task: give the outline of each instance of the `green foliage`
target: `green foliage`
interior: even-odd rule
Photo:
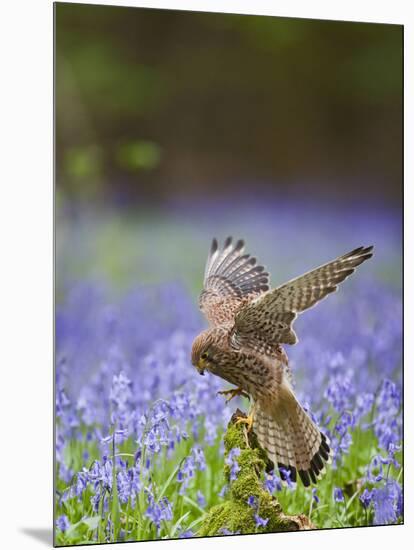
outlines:
[[[102,161],[99,147],[95,146],[88,147],[72,147],[67,150],[65,158],[66,171],[70,177],[77,179],[81,178],[86,179],[97,177],[101,171]]]
[[[83,187],[74,185],[75,175],[65,161],[66,152],[73,147],[88,147],[98,142],[105,160],[105,176],[99,180],[99,192],[103,195],[113,192],[113,184],[139,202],[143,196],[163,195],[166,181],[175,191],[188,193],[191,184],[196,191],[201,181],[211,192],[220,193],[223,181],[274,181],[274,186],[284,193],[289,181],[309,179],[314,190],[319,188],[322,194],[345,192],[340,181],[345,181],[360,195],[359,178],[368,176],[374,181],[377,195],[384,191],[390,198],[397,194],[401,170],[402,26],[390,25],[172,11],[56,3],[56,133],[57,173],[60,183],[71,196],[83,197]],[[142,141],[162,145],[163,155],[157,150],[136,152],[136,144]],[[137,186],[134,177],[139,169],[141,186]],[[119,143],[126,143],[126,150],[118,151]],[[151,173],[154,166],[160,169],[156,177]]]
[[[130,500],[125,504],[120,503],[117,491],[107,492],[108,505],[106,510],[101,502],[99,513],[94,512],[91,501],[92,493],[89,487],[80,499],[73,497],[60,499],[70,487],[76,484],[75,477],[67,484],[61,479],[57,470],[57,494],[56,517],[62,514],[67,515],[72,526],[65,532],[56,531],[56,542],[58,546],[73,544],[87,544],[93,542],[105,542],[117,540],[154,540],[164,538],[177,538],[182,531],[189,530],[197,531],[205,515],[203,508],[197,503],[197,492],[202,491],[207,503],[206,508],[216,505],[221,500],[218,495],[223,485],[223,459],[219,452],[220,434],[215,444],[205,449],[206,463],[206,470],[195,474],[194,483],[183,495],[179,494],[180,484],[176,478],[180,466],[191,450],[191,442],[183,441],[174,456],[174,460],[168,460],[165,451],[155,458],[155,465],[151,479],[153,491],[157,502],[165,495],[172,504],[174,514],[172,522],[163,522],[158,533],[151,519],[145,515],[148,504],[143,490],[133,506]],[[101,456],[96,443],[85,440],[79,441],[71,441],[66,454],[66,462],[74,471],[81,470],[85,465],[83,457],[86,452],[90,455],[86,467],[90,468],[95,460],[99,460]],[[133,464],[136,450],[136,442],[130,438],[122,444],[116,455]],[[145,463],[145,453],[141,458],[141,464]],[[130,532],[129,537],[124,536],[126,531]]]
[[[169,461],[165,452],[157,456],[157,465],[153,470],[152,481],[155,495],[158,500],[165,496],[172,502],[173,518],[172,522],[163,522],[158,533],[150,519],[145,516],[146,500],[143,490],[135,504],[119,504],[117,492],[112,495],[106,512],[101,505],[98,515],[92,508],[90,489],[80,498],[59,499],[76,480],[67,484],[57,475],[57,494],[56,517],[64,513],[68,516],[71,526],[65,533],[56,530],[56,545],[81,544],[119,540],[152,540],[164,538],[177,538],[182,532],[191,531],[194,536],[208,536],[220,534],[221,529],[242,533],[271,532],[286,530],[298,530],[298,520],[305,515],[316,528],[328,528],[372,525],[372,510],[366,511],[358,498],[365,487],[371,488],[369,484],[364,484],[362,479],[366,472],[366,465],[374,455],[381,453],[373,431],[356,428],[353,434],[353,443],[341,466],[336,469],[329,465],[325,476],[318,482],[316,489],[319,502],[314,501],[311,488],[306,488],[299,482],[293,490],[285,486],[273,496],[263,489],[266,461],[266,455],[257,445],[254,434],[250,441],[251,448],[247,447],[243,426],[230,426],[226,433],[219,433],[214,445],[205,447],[206,471],[196,473],[192,483],[184,494],[180,495],[180,484],[177,480],[178,469],[192,448],[192,440],[183,441]],[[76,471],[82,469],[84,452],[89,452],[88,468],[100,455],[96,442],[85,439],[71,441],[67,449],[66,463]],[[220,442],[224,437],[226,457],[231,448],[239,447],[241,452],[237,459],[240,469],[236,480],[230,483],[229,468],[219,450]],[[117,455],[132,463],[137,444],[131,438],[123,443]],[[246,503],[249,496],[257,497],[259,516],[270,520],[265,527],[256,527],[253,509]],[[402,467],[397,468],[391,465],[386,472],[386,476],[402,482]],[[345,502],[335,502],[333,495],[335,487],[342,489]],[[202,491],[206,501],[205,508],[197,503],[197,491]],[[220,496],[223,486],[229,484],[229,489],[225,497]],[[108,521],[113,522],[113,530],[108,533]],[[401,457],[400,451],[395,457],[400,463]]]
[[[120,145],[117,152],[118,163],[124,168],[131,171],[150,170],[154,168],[159,164],[161,156],[161,149],[157,144],[150,141],[141,140],[127,143]]]

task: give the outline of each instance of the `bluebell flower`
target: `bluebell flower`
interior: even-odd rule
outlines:
[[[66,515],[61,515],[57,518],[56,522],[56,526],[60,531],[65,532],[69,529],[70,525],[70,523]]]
[[[225,535],[236,535],[240,534],[239,530],[234,532],[228,529],[223,527],[219,531],[220,534]]]
[[[78,472],[75,483],[72,487],[73,489],[74,495],[78,497],[80,499],[82,496],[87,487],[89,483],[90,479],[89,473],[84,468],[82,471]]]
[[[257,508],[257,499],[256,497],[251,495],[252,496],[249,496],[247,500],[247,504],[251,507],[255,509]]]
[[[202,471],[206,468],[204,453],[200,448],[193,448],[190,455],[186,457],[177,473],[177,480],[181,485],[179,492],[180,494],[184,494],[190,482],[194,477],[196,470]]]
[[[348,411],[343,411],[335,425],[334,429],[338,432],[340,436],[344,436],[348,431],[348,430],[353,428],[355,424],[354,419],[352,413]]]
[[[333,497],[335,502],[344,502],[344,496],[342,491],[341,488],[335,487],[334,486]]]
[[[161,449],[161,445],[159,439],[155,430],[150,430],[147,434],[144,440],[144,444],[147,449],[152,453],[159,453]]]
[[[193,532],[194,531],[188,530],[183,532],[182,531],[179,535],[179,538],[191,538],[195,536]]]
[[[295,487],[295,483],[291,480],[291,471],[283,467],[280,467],[279,470],[281,475],[281,479],[287,484],[287,487],[291,489]]]
[[[224,484],[222,488],[219,492],[218,495],[220,498],[224,498],[224,497],[228,491],[228,485],[226,484]]]
[[[346,433],[336,441],[338,444],[334,447],[334,458],[338,461],[340,457],[341,454],[348,454],[352,443],[352,436],[350,433]]]
[[[377,415],[374,426],[375,433],[382,448],[387,451],[392,446],[398,445],[401,440],[401,417],[400,413],[401,405],[401,392],[395,383],[388,379],[385,379],[380,388],[376,399]]]
[[[109,396],[111,401],[115,408],[121,411],[128,407],[128,403],[132,398],[132,383],[122,370],[118,375],[114,374],[113,378]]]
[[[367,470],[367,478],[371,483],[375,483],[380,482],[383,478],[383,465],[384,463],[380,455],[375,455],[371,460]]]
[[[60,484],[66,485],[59,499],[60,504],[74,499],[90,501],[96,514],[109,508],[113,481],[112,440],[115,429],[115,444],[136,441],[136,449],[128,464],[119,458],[115,459],[116,479],[121,507],[129,500],[133,507],[137,497],[149,484],[154,469],[158,468],[165,453],[171,472],[184,440],[191,440],[192,452],[176,474],[182,495],[197,473],[207,468],[203,451],[217,442],[217,436],[229,421],[232,411],[216,394],[223,382],[214,376],[199,377],[191,365],[189,358],[193,338],[204,325],[193,298],[183,285],[172,283],[137,285],[118,299],[101,285],[87,282],[76,284],[69,278],[70,264],[64,268],[60,267],[60,296],[56,313],[56,461]],[[350,282],[344,285],[336,297],[311,310],[297,320],[301,344],[289,350],[290,362],[298,379],[298,397],[316,423],[327,432],[334,454],[334,467],[339,467],[346,453],[351,452],[355,428],[373,431],[381,451],[373,462],[365,465],[368,488],[360,496],[362,507],[372,507],[376,522],[396,522],[403,513],[402,489],[391,477],[402,437],[401,388],[402,308],[399,277],[389,276],[390,283],[376,276],[378,270],[369,266]],[[312,265],[316,257],[333,257],[339,246],[346,248],[356,233],[364,240],[381,240],[377,259],[397,266],[400,261],[399,243],[401,238],[399,222],[383,211],[344,208],[331,212],[319,206],[321,215],[314,217],[308,208],[286,203],[277,205],[277,217],[274,204],[255,204],[254,208],[260,208],[260,216],[250,217],[251,207],[238,205],[232,213],[231,224],[243,228],[258,244],[257,254],[268,249],[270,236],[287,231],[301,218],[301,231],[291,231],[288,246],[282,239],[280,253],[287,261],[282,265],[269,266],[293,275]],[[154,517],[154,524],[171,515],[166,503],[159,503],[147,497],[148,517]],[[145,254],[149,273],[160,273],[158,246],[147,246]],[[178,261],[170,263],[170,276],[181,279],[184,272],[194,273],[194,266]],[[220,231],[229,206],[214,206],[215,218],[208,230]],[[84,463],[76,470],[68,452],[73,441],[82,449]],[[264,486],[271,494],[283,488],[277,473],[264,478]],[[226,457],[231,480],[236,479],[239,471],[238,456],[236,452]],[[87,453],[96,447],[101,457],[89,467]],[[89,241],[92,231],[83,231],[83,238]],[[303,251],[303,233],[308,236],[307,247]],[[222,439],[218,447],[222,456],[224,449]],[[293,486],[287,472],[287,486]],[[204,238],[204,227],[198,230]],[[324,339],[319,333],[324,326]],[[304,254],[291,252],[300,249]],[[229,488],[224,486],[221,495]]]
[[[372,500],[374,508],[374,525],[382,525],[396,523],[400,509],[400,501],[401,489],[396,481],[390,481],[383,486],[378,488],[374,488],[372,492]]]
[[[206,467],[205,455],[202,449],[198,447],[194,447],[192,450],[193,455],[195,464],[199,471],[204,471]]]
[[[59,475],[60,479],[67,483],[70,483],[74,475],[74,473],[73,469],[67,467],[64,461],[60,461],[62,462],[59,462]]]
[[[256,526],[259,527],[265,527],[267,524],[269,520],[268,518],[263,518],[261,517],[257,514],[255,514],[254,517]]]
[[[402,489],[400,485],[397,481],[389,480],[389,483],[392,484],[394,483],[396,485],[395,490],[394,499],[395,497],[395,505],[397,517],[402,517],[403,515],[404,510],[403,493]]]
[[[272,494],[276,491],[281,491],[282,489],[282,484],[280,478],[273,472],[270,474],[265,474],[265,478],[264,485],[265,489],[271,494]]]
[[[151,493],[148,493],[148,506],[146,510],[145,514],[155,525],[158,531],[162,520],[169,521],[173,518],[172,508],[171,504],[167,498],[168,497],[164,497],[157,503]]]
[[[90,501],[92,508],[93,511],[96,515],[99,511],[99,507],[101,499],[101,495],[99,490],[98,490],[90,497]]]
[[[369,489],[364,489],[363,493],[359,496],[359,499],[361,503],[364,508],[368,508],[371,503],[372,499],[372,491],[368,490]]]
[[[352,370],[348,369],[346,372],[341,372],[337,374],[331,375],[331,380],[324,394],[325,396],[330,402],[335,410],[341,412],[351,407],[351,401],[355,392],[355,388],[352,382],[353,374]]]
[[[66,395],[65,390],[62,388],[58,388],[57,386],[56,391],[56,416],[59,417],[63,416],[70,406],[71,402]]]
[[[199,489],[197,492],[197,503],[198,503],[200,507],[204,508],[206,504],[206,500],[203,494]]]
[[[233,481],[237,479],[238,473],[240,470],[237,460],[233,460],[231,467],[230,474],[230,480]]]
[[[230,481],[233,481],[237,479],[238,472],[240,471],[240,468],[237,461],[237,456],[239,456],[241,451],[239,447],[233,447],[228,454],[227,458],[225,460],[226,466],[227,464],[230,468]]]
[[[127,471],[124,469],[117,472],[117,480],[118,498],[121,503],[126,504],[131,496],[131,485],[129,476]]]
[[[371,411],[374,403],[374,393],[362,392],[356,396],[356,400],[354,412],[354,416],[356,421],[358,421]]]

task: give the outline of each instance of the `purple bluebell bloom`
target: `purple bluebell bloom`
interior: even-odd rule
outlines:
[[[273,472],[270,474],[266,474],[264,484],[265,489],[271,494],[272,494],[276,491],[281,491],[282,489],[282,484],[280,478]]]
[[[226,483],[222,488],[218,494],[218,495],[220,498],[224,498],[224,497],[228,491],[228,486]]]
[[[396,481],[387,481],[385,485],[381,487],[372,489],[372,500],[374,508],[374,525],[380,525],[391,524],[396,522],[401,512],[401,488]]]
[[[247,500],[247,504],[251,507],[255,509],[257,508],[257,499],[256,497],[251,495],[252,496],[249,496]]]
[[[171,503],[169,501],[165,496],[158,502],[156,502],[152,494],[148,492],[148,506],[145,514],[154,524],[159,531],[162,520],[170,521],[173,516]]]
[[[230,468],[230,481],[233,481],[237,479],[238,472],[240,471],[240,468],[237,461],[237,456],[239,456],[241,451],[240,448],[236,447],[231,449],[225,461],[225,462]]]
[[[281,479],[286,483],[288,488],[292,489],[295,487],[295,483],[291,480],[291,472],[290,468],[289,470],[283,467],[280,467],[279,470],[281,475]]]
[[[190,538],[194,537],[194,535],[193,531],[189,530],[185,531],[184,531],[179,534],[179,538]]]
[[[206,505],[206,500],[203,494],[199,489],[197,492],[197,503],[198,503],[200,507],[204,508]]]
[[[268,518],[263,518],[261,517],[257,514],[255,514],[254,517],[256,526],[259,527],[265,527],[267,524],[269,520]]]
[[[190,455],[180,466],[177,475],[181,495],[187,492],[201,502],[201,498],[191,486],[197,472],[203,472],[207,467],[203,451],[216,442],[234,411],[216,395],[223,382],[215,376],[198,377],[189,360],[193,338],[205,326],[194,299],[183,284],[165,282],[149,285],[141,284],[138,271],[132,276],[140,283],[117,298],[100,283],[75,283],[70,278],[70,261],[61,272],[56,318],[56,455],[58,482],[63,488],[58,503],[69,505],[59,511],[70,510],[70,499],[91,502],[94,515],[110,506],[114,466],[120,504],[123,508],[128,501],[134,506],[138,495],[149,487],[153,472],[165,458],[170,472],[176,467],[185,440],[189,440]],[[357,234],[361,242],[377,242],[376,263],[369,263],[341,287],[339,293],[297,319],[294,326],[302,342],[289,350],[289,359],[296,377],[298,397],[314,421],[330,437],[333,454],[333,467],[338,467],[349,453],[358,452],[356,430],[369,430],[375,434],[378,456],[365,466],[367,488],[360,496],[362,507],[372,508],[375,523],[399,521],[403,508],[401,487],[393,478],[402,436],[401,411],[401,371],[402,327],[401,278],[395,266],[400,265],[400,221],[384,210],[361,208],[326,209],[318,204],[319,217],[305,205],[286,203],[255,204],[261,215],[250,216],[252,206],[238,204],[229,218],[227,206],[215,210],[214,220],[202,221],[193,237],[195,250],[207,235],[229,225],[241,227],[258,257],[267,257],[272,264],[267,265],[280,282],[346,250]],[[159,263],[168,250],[151,234],[143,237],[146,264],[149,274],[162,273]],[[169,278],[193,283],[194,259],[174,256],[174,261],[168,261]],[[170,515],[168,504],[150,500],[146,492],[148,515],[155,525]],[[239,474],[238,449],[225,457],[232,482]],[[277,472],[264,480],[264,486],[271,494],[283,489]],[[113,436],[117,453],[127,440],[135,457],[113,459]],[[290,233],[289,243],[282,239],[274,259],[267,251],[274,246],[274,234]],[[83,464],[76,468],[70,458],[70,444],[79,445]],[[90,220],[82,234],[92,251]],[[380,270],[388,264],[394,267],[383,277]],[[195,210],[199,222],[204,209]],[[286,471],[288,487],[294,486]],[[218,452],[224,453],[221,437]],[[88,263],[84,248],[83,266]],[[302,221],[297,232],[297,218]],[[307,234],[306,248],[302,239]]]
[[[335,487],[334,486],[333,497],[335,502],[344,502],[344,495],[341,488]]]
[[[312,489],[312,499],[313,499],[315,503],[319,503],[320,500],[317,494],[317,489],[318,488],[314,487]]]
[[[70,525],[70,523],[66,515],[61,515],[57,518],[56,522],[56,526],[60,531],[65,532],[69,529]]]
[[[372,491],[368,490],[369,489],[364,489],[363,493],[359,496],[359,499],[361,503],[364,508],[368,508],[371,503],[372,499]]]
[[[240,534],[239,530],[234,532],[224,527],[220,529],[219,533],[223,535],[235,535]]]

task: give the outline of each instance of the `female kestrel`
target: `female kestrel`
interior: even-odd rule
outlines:
[[[289,471],[291,481],[296,481],[297,472],[305,486],[315,483],[324,469],[324,461],[329,461],[330,449],[326,436],[321,432],[296,399],[290,383],[287,355],[280,344],[296,344],[297,338],[292,326],[297,314],[311,307],[337,289],[337,285],[354,272],[356,267],[372,256],[372,247],[360,247],[342,256],[274,289],[269,288],[269,275],[263,266],[257,264],[257,260],[244,252],[244,243],[241,239],[235,243],[229,236],[221,250],[214,238],[207,261],[204,280],[204,288],[200,296],[200,307],[211,327],[197,336],[192,345],[192,362],[201,375],[206,370],[235,385],[237,389],[226,391],[230,399],[236,395],[246,395],[253,399],[253,407],[248,417],[238,419],[247,424],[249,431],[253,427],[260,443],[284,478]]]

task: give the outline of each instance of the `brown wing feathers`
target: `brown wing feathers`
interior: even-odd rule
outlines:
[[[200,296],[200,307],[207,317],[213,324],[225,321],[231,321],[237,304],[239,304],[245,296],[258,294],[269,290],[269,275],[263,266],[257,264],[257,260],[248,254],[244,254],[244,240],[239,240],[234,243],[232,238],[228,237],[224,243],[223,249],[219,248],[217,240],[213,239],[206,265],[204,281],[204,288]]]
[[[276,344],[294,344],[297,340],[292,324],[297,314],[311,307],[331,293],[337,290],[338,285],[353,273],[360,264],[372,256],[373,247],[359,247],[344,255],[274,289],[269,292],[269,275],[263,266],[257,264],[256,258],[244,253],[244,240],[233,241],[229,236],[220,250],[217,240],[213,239],[206,265],[203,290],[200,296],[200,308],[212,324],[231,322],[236,315],[232,339],[234,345],[245,345],[260,352],[270,352]],[[243,300],[247,295],[253,300],[240,310]]]
[[[277,344],[294,344],[298,341],[292,325],[297,314],[313,306],[332,292],[337,291],[337,286],[354,272],[357,266],[372,256],[372,247],[360,247],[330,262],[260,296],[247,305],[236,314],[234,328],[232,334],[232,341],[235,346],[244,345],[265,354]]]
[[[286,283],[272,291],[272,299],[278,302],[280,311],[285,311],[300,312],[311,307],[330,293],[337,290],[337,286],[354,272],[357,266],[366,260],[372,257],[372,246],[366,248],[360,247],[339,258]]]
[[[244,240],[238,240],[234,245],[231,236],[226,239],[222,252],[219,250],[217,240],[213,239],[209,257],[207,262],[204,285],[205,290],[212,288],[220,289],[220,283],[225,280],[224,291],[227,291],[229,284],[236,295],[241,296],[253,292],[265,291],[269,289],[269,274],[265,271],[263,266],[257,265],[257,259],[247,254],[243,254],[244,248]]]

